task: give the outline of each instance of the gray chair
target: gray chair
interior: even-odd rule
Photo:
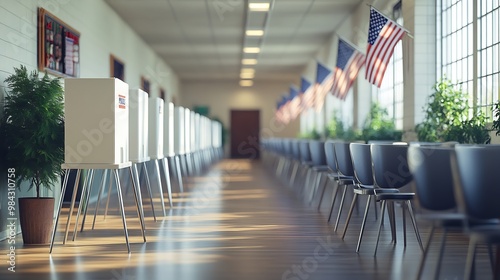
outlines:
[[[310,187],[311,190],[309,195],[308,200],[309,205],[311,205],[317,190],[320,185],[322,180],[329,171],[329,168],[326,162],[325,147],[325,142],[317,140],[312,140],[308,142],[311,156],[311,160],[312,164],[311,165],[312,183]]]
[[[354,194],[342,236],[342,239],[344,239],[354,207],[357,202],[359,195],[367,195],[367,200],[364,215],[359,235],[356,252],[359,252],[360,247],[372,198],[375,199],[375,189],[372,168],[372,164],[370,146],[369,144],[355,143],[351,143],[349,146],[355,176],[356,186],[354,189]],[[396,189],[378,189],[377,192],[400,192]],[[375,217],[377,220],[377,208],[374,204],[375,212]]]
[[[496,225],[473,226],[472,222],[483,222],[487,223],[500,217],[500,205],[499,201],[500,193],[499,183],[497,170],[500,165],[500,145],[457,145],[454,152],[451,156],[451,164],[452,168],[456,199],[460,211],[466,215],[465,231],[470,235],[469,247],[466,264],[464,279],[474,279],[474,267],[476,247],[478,243],[495,244],[500,244],[500,226]],[[490,246],[490,260],[492,267],[495,267]],[[495,271],[494,279],[499,279],[498,271]]]
[[[380,188],[385,189],[399,189],[409,184],[413,179],[408,167],[407,157],[408,145],[372,144],[370,148],[371,152],[375,185]],[[384,215],[385,210],[388,203],[393,209],[395,201],[402,201],[404,244],[406,247],[406,211],[410,216],[411,220],[416,236],[418,243],[423,251],[423,247],[412,207],[411,202],[415,195],[414,193],[376,193],[377,200],[382,202],[381,209],[381,215]],[[378,246],[383,219],[380,220],[374,256],[376,254]],[[396,243],[396,239],[395,228],[392,228],[393,241]],[[395,225],[395,219],[394,215],[390,215],[391,222]]]
[[[418,270],[417,279],[421,278],[426,259],[432,240],[436,228],[440,228],[443,232],[439,254],[434,275],[435,279],[438,279],[448,230],[462,230],[465,215],[456,212],[456,205],[450,160],[450,156],[453,151],[453,147],[446,147],[433,145],[411,145],[408,151],[408,163],[414,179],[416,193],[422,213],[417,215],[417,219],[426,221],[431,224],[431,229]]]
[[[330,222],[339,188],[345,185],[354,184],[353,177],[344,176],[339,173],[337,165],[337,159],[336,159],[334,143],[340,141],[333,140],[329,140],[325,142],[325,156],[326,162],[329,168],[328,177],[329,179],[334,181],[335,185],[334,184],[334,189],[332,193],[332,200],[331,204],[328,218],[328,222]],[[318,209],[319,210],[321,205],[326,187],[326,185],[323,189],[319,200]]]
[[[349,148],[350,142],[334,142],[334,148],[338,174],[352,181],[350,184],[342,184],[343,189],[343,193],[340,204],[339,210],[334,228],[334,231],[338,231],[337,230],[342,212],[346,194],[347,192],[348,186],[354,186],[354,168],[353,168],[351,156]]]

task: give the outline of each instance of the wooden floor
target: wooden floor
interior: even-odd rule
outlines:
[[[398,244],[390,244],[390,234],[386,225],[382,235],[377,256],[373,257],[376,234],[376,222],[374,216],[370,216],[360,254],[355,253],[356,245],[365,198],[361,198],[360,213],[354,216],[345,240],[340,239],[343,223],[336,234],[326,221],[332,188],[328,187],[321,212],[317,212],[315,208],[306,206],[291,189],[278,183],[260,163],[243,160],[225,160],[218,164],[205,176],[188,179],[189,192],[174,198],[174,207],[155,223],[145,203],[148,242],[143,244],[131,195],[126,199],[127,219],[130,230],[132,254],[128,255],[124,243],[122,223],[115,206],[105,222],[99,215],[95,230],[87,230],[79,234],[76,242],[68,241],[65,246],[61,244],[63,225],[59,226],[59,232],[53,254],[48,255],[48,246],[36,247],[21,247],[22,240],[18,235],[16,254],[16,273],[8,272],[6,262],[7,242],[0,242],[2,253],[0,279],[79,279],[151,280],[156,279],[189,280],[258,279],[414,279],[421,253],[411,227],[408,227],[408,247],[403,247],[401,226],[398,227]],[[448,236],[443,267],[439,279],[462,279],[468,240],[458,233]],[[485,247],[480,247],[478,253],[478,279],[492,279]],[[433,246],[423,279],[432,279],[438,247]],[[428,229],[420,224],[422,236],[426,240]],[[91,225],[91,219],[87,219],[87,225]]]

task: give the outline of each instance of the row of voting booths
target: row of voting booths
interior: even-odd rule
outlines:
[[[74,242],[80,225],[80,232],[84,231],[87,215],[92,211],[87,208],[94,203],[92,229],[94,229],[100,206],[105,200],[104,219],[107,215],[110,199],[117,198],[123,224],[125,240],[129,254],[130,249],[124,198],[132,190],[137,216],[141,225],[143,239],[146,243],[145,220],[142,193],[147,193],[148,197],[143,200],[148,203],[155,221],[159,208],[166,217],[166,203],[173,208],[172,194],[176,191],[180,196],[184,191],[183,177],[192,176],[199,176],[215,162],[223,158],[222,135],[222,125],[185,107],[177,106],[158,97],[151,97],[141,89],[130,89],[127,83],[115,78],[65,78],[65,163],[61,166],[65,172],[61,197],[57,206],[56,218],[54,223],[50,247],[52,253],[62,207],[64,194],[68,186],[70,170],[76,172],[70,206],[63,237],[63,245],[67,241],[76,204],[78,204],[72,237]],[[161,205],[155,205],[156,196],[160,199]]]

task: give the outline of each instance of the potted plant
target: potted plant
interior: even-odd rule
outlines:
[[[442,141],[456,141],[460,143],[473,143],[482,144],[490,142],[489,131],[486,125],[487,118],[481,110],[476,109],[472,116],[468,115],[471,110],[468,101],[468,95],[460,89],[456,89],[454,85],[445,78],[436,83],[434,87],[434,92],[429,97],[427,106],[425,109],[425,114],[424,121],[417,126],[416,130],[418,134],[419,141],[433,142]]]
[[[35,188],[37,197],[19,198],[19,217],[24,244],[43,244],[48,243],[52,229],[54,206],[54,198],[41,197],[41,187],[50,188],[59,180],[62,171],[61,166],[64,156],[64,124],[63,89],[58,79],[50,79],[46,73],[41,78],[36,70],[28,73],[26,67],[15,68],[15,73],[8,77],[5,81],[7,88],[7,94],[4,101],[4,113],[1,124],[5,157],[8,167],[15,169],[16,184],[19,188],[22,182],[27,182],[30,189]]]

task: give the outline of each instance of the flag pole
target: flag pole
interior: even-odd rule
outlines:
[[[398,23],[389,17],[384,13],[374,7],[373,5],[366,3],[366,5],[373,9],[377,12],[382,15],[390,21],[397,25],[398,26],[406,32],[407,36],[413,39],[414,38],[410,31],[403,26]]]

